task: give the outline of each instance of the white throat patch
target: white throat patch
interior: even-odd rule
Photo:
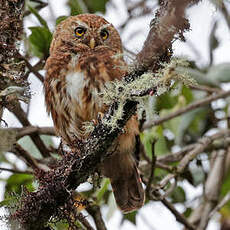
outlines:
[[[82,101],[81,99],[84,87],[88,85],[89,81],[86,79],[85,78],[83,73],[81,72],[69,72],[66,77],[67,88],[67,92],[71,97],[71,98],[76,100],[79,104],[80,106]]]

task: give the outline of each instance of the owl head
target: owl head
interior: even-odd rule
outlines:
[[[71,47],[79,52],[89,51],[89,50],[105,48],[113,50],[116,53],[122,53],[122,47],[121,40],[119,34],[112,24],[108,22],[102,17],[97,15],[91,14],[80,14],[82,15],[72,16],[61,22],[57,27],[54,33],[53,38],[51,45],[50,51],[51,55],[55,50],[60,49],[65,45]]]

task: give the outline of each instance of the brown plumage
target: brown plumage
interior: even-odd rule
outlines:
[[[103,103],[98,95],[101,92],[106,81],[111,81],[115,79],[120,79],[126,73],[126,64],[122,57],[122,48],[120,36],[114,27],[104,19],[102,17],[90,14],[86,14],[71,17],[60,23],[56,28],[50,50],[50,56],[46,63],[45,94],[45,99],[48,113],[51,113],[56,131],[62,138],[65,143],[71,147],[75,139],[84,140],[87,136],[83,126],[86,121],[96,120],[99,112],[101,113],[105,112],[107,108]],[[115,151],[112,156],[105,160],[99,168],[105,176],[110,178],[117,204],[123,212],[129,212],[138,209],[143,205],[144,199],[144,191],[142,187],[140,178],[133,154],[135,150],[135,138],[138,133],[138,121],[134,115],[127,123],[125,127],[125,133],[122,134],[114,141]]]

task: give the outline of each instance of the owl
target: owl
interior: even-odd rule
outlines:
[[[46,72],[46,76],[44,84],[45,92],[45,101],[48,113],[52,113],[51,114],[57,134],[61,137],[64,143],[72,148],[77,139],[83,143],[88,136],[84,124],[88,121],[97,120],[99,114],[103,114],[108,108],[103,102],[100,93],[102,92],[106,82],[121,79],[127,70],[127,66],[122,57],[122,46],[119,34],[112,24],[108,22],[103,18],[99,16],[91,14],[81,14],[83,15],[72,16],[61,22],[57,27],[54,33],[50,49],[50,54],[45,66]],[[110,179],[115,199],[117,204],[124,213],[136,210],[142,206],[144,202],[144,192],[134,156],[136,141],[136,136],[139,134],[137,117],[133,116],[127,123],[122,134],[120,134],[111,146],[113,146],[112,154],[99,165],[98,168],[104,176]]]

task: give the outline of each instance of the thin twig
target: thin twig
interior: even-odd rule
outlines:
[[[172,213],[175,217],[177,221],[184,225],[188,230],[196,230],[196,228],[190,223],[188,221],[184,216],[184,215],[178,212],[175,208],[168,200],[164,198],[164,199],[160,201],[172,212]]]
[[[198,141],[196,148],[184,156],[184,158],[182,159],[177,167],[177,171],[178,173],[182,173],[189,162],[195,158],[198,154],[202,152],[215,140],[220,138],[229,136],[230,134],[230,130],[226,129],[226,130],[224,129],[210,136],[207,136],[200,139],[200,141]]]
[[[38,71],[43,69],[45,64],[45,60],[43,59],[39,59],[39,60],[36,64],[32,66],[34,71],[38,72]],[[28,70],[23,77],[26,81],[27,80],[29,75],[31,72],[32,71]]]
[[[157,164],[158,162],[161,163],[171,163],[176,162],[181,160],[188,151],[190,151],[195,148],[196,144],[192,144],[188,145],[184,147],[179,151],[175,153],[172,153],[165,155],[157,157]]]
[[[106,227],[101,214],[100,207],[99,207],[96,205],[91,206],[93,205],[89,206],[86,209],[88,213],[92,216],[95,222],[97,230],[106,230]]]
[[[143,125],[143,129],[147,129],[160,124],[173,118],[181,115],[195,109],[203,106],[209,104],[214,101],[221,98],[225,98],[229,96],[230,96],[230,90],[226,91],[223,91],[217,94],[213,95],[210,96],[206,98],[195,102],[183,108],[165,116],[161,118],[155,120],[155,121],[148,123],[147,123]]]
[[[194,147],[194,149],[187,153],[180,161],[177,167],[175,167],[175,173],[168,174],[167,176],[162,179],[157,188],[160,189],[164,188],[169,182],[171,180],[176,178],[179,174],[183,173],[185,168],[186,168],[190,161],[191,161],[196,158],[196,156],[205,150],[213,141],[221,138],[230,136],[230,130],[226,129],[224,129],[210,136],[206,136],[202,138],[199,140],[198,141]]]
[[[157,162],[155,162],[155,167],[158,168],[160,168],[167,171],[171,173],[173,171],[174,167],[172,166],[167,165],[160,162],[155,161]]]
[[[28,58],[26,58],[23,56],[18,52],[18,57],[23,60],[24,60],[24,61],[26,65],[30,71],[30,72],[34,73],[34,74],[43,84],[44,80],[44,77],[33,67],[27,59]]]
[[[23,137],[27,135],[30,135],[35,133],[41,135],[49,135],[54,136],[56,135],[55,131],[53,127],[46,127],[30,126],[25,126],[21,128],[17,128],[11,127],[12,128],[7,128],[8,131],[13,131],[17,132],[16,136],[16,140],[18,140]]]
[[[81,213],[80,212],[77,216],[78,220],[84,225],[84,228],[85,226],[87,230],[94,230],[94,229],[87,220],[85,216]]]
[[[156,141],[153,141],[152,146],[152,156],[151,169],[149,178],[148,183],[146,187],[146,195],[149,196],[149,191],[150,193],[151,186],[154,176],[154,172],[155,168],[156,158],[154,150],[154,145]]]
[[[35,158],[34,158],[23,148],[17,143],[15,143],[10,151],[11,152],[15,154],[19,157],[22,157],[27,164],[34,169],[36,169],[40,170],[40,168],[38,164],[38,163]]]
[[[218,88],[211,87],[202,85],[192,85],[188,87],[195,90],[204,91],[205,91],[209,93],[218,93],[222,92],[222,89]]]
[[[0,167],[0,171],[6,171],[18,174],[33,174],[33,172],[31,171],[25,170],[27,171],[21,171],[19,170],[6,168]]]

